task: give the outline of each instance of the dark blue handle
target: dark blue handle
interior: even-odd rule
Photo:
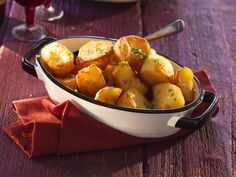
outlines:
[[[36,77],[37,77],[37,75],[34,65],[30,63],[30,61],[33,57],[37,55],[40,50],[47,44],[51,42],[56,40],[56,38],[50,37],[46,37],[44,38],[30,48],[28,52],[23,56],[22,61],[22,66],[23,70],[32,75]]]
[[[204,99],[203,97],[203,102],[208,103],[210,104],[208,108],[207,108],[203,114],[197,117],[183,117],[176,122],[175,127],[186,129],[195,130],[200,128],[215,112],[217,108],[218,100],[218,96],[214,93],[206,91],[205,90]]]

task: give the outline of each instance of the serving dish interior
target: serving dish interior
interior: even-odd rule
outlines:
[[[59,81],[46,69],[41,60],[40,58],[41,57],[37,58],[37,62],[40,66],[49,79],[53,81],[56,85],[60,87],[64,90],[68,92],[68,93],[85,100],[93,103],[96,104],[116,109],[127,111],[141,112],[150,113],[165,113],[176,112],[180,112],[184,110],[187,110],[197,105],[201,102],[203,95],[203,89],[200,83],[196,77],[194,77],[194,97],[193,101],[185,105],[184,107],[171,109],[154,109],[134,108],[130,108],[113,105],[98,101],[85,95],[78,92],[75,92],[69,88],[64,85]],[[62,44],[65,46],[72,52],[73,52],[75,56],[77,55],[79,50],[83,45],[92,40],[94,41],[99,40],[106,40],[111,41],[114,43],[118,40],[111,38],[107,38],[91,36],[86,36],[82,37],[72,37],[59,39],[54,42]],[[158,53],[159,54],[163,56],[170,61],[175,71],[182,67],[181,65],[176,63],[175,61],[168,57],[162,54]]]

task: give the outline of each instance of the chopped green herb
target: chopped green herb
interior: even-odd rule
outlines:
[[[176,98],[174,98],[174,101],[176,101]]]
[[[70,57],[74,54],[71,53],[66,54]]]
[[[169,88],[168,91],[170,93],[174,91],[173,89]]]
[[[154,59],[154,63],[159,64],[160,64],[160,60],[158,59]]]
[[[129,66],[129,65],[128,61],[120,61],[119,64],[119,66],[124,67],[125,66]]]
[[[96,52],[98,52],[100,54],[105,54],[105,53],[104,49],[98,48],[96,48]]]
[[[144,59],[148,58],[148,54],[144,53],[140,48],[133,47],[132,49],[131,47],[131,51],[135,54],[141,55],[143,58]]]
[[[173,92],[172,91],[171,96],[174,96],[175,93]]]
[[[93,67],[97,66],[94,62],[93,64],[89,65]]]
[[[130,49],[132,50],[131,51],[135,53],[135,54],[139,54],[142,55],[142,53],[143,53],[141,49],[134,47]]]
[[[127,95],[125,96],[130,97],[135,97],[134,93],[130,92],[127,92]]]
[[[149,58],[148,57],[148,54],[143,53],[144,60],[145,59]]]

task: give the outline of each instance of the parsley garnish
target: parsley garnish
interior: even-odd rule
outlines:
[[[93,67],[97,66],[94,62],[93,64],[89,65]]]
[[[154,63],[159,64],[160,64],[160,60],[158,59],[154,59]]]
[[[174,91],[173,89],[169,88],[168,91],[170,93]]]
[[[98,52],[100,54],[105,54],[105,53],[104,49],[98,48],[96,48],[96,52]]]
[[[176,94],[175,93],[173,89],[171,88],[169,88],[168,91],[172,97]]]
[[[127,92],[126,96],[129,97],[135,97],[134,93],[130,92]]]
[[[131,51],[135,54],[141,55],[143,58],[144,59],[148,58],[148,54],[144,53],[140,48],[133,47],[132,49],[131,47]]]
[[[129,66],[129,65],[128,61],[120,61],[119,64],[119,66],[124,67],[125,66]]]

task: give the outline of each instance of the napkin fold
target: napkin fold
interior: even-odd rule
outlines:
[[[42,97],[13,101],[13,106],[19,118],[19,121],[5,126],[3,128],[4,130],[24,152],[29,158],[51,154],[62,155],[83,152],[96,151],[105,149],[109,149],[125,147],[140,144],[154,142],[158,142],[186,135],[191,131],[186,130],[182,130],[172,136],[161,138],[141,138],[128,135],[112,128],[82,113],[79,108],[69,101],[56,105],[52,101],[48,96]],[[206,90],[215,92],[215,89],[210,81],[206,72],[203,69],[202,71],[196,72],[195,75],[200,81]],[[196,112],[202,112],[201,104]],[[214,116],[219,112],[220,104],[214,115]]]

